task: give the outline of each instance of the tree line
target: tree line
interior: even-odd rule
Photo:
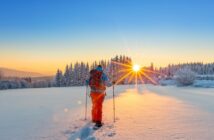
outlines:
[[[26,88],[31,88],[54,87],[61,87],[78,86],[82,86],[85,84],[85,80],[89,78],[89,74],[90,70],[95,68],[99,65],[102,65],[105,72],[111,81],[117,81],[128,72],[123,69],[128,67],[125,65],[132,65],[132,60],[130,57],[123,55],[117,55],[109,60],[104,60],[96,61],[90,64],[89,63],[79,62],[69,64],[66,65],[64,70],[58,69],[52,79],[46,80],[40,80],[32,82],[31,77],[25,78],[15,78],[11,80],[6,80],[0,71],[0,89],[5,89]],[[147,67],[142,67],[145,69],[150,70],[145,73],[158,83],[159,80],[169,78],[173,78],[180,69],[187,68],[194,72],[198,76],[199,80],[214,80],[214,63],[207,63],[205,64],[201,62],[195,63],[172,64],[165,67],[161,67],[157,68],[151,62],[151,65]],[[130,75],[119,82],[118,84],[129,84],[136,83],[134,79],[130,81]],[[145,83],[153,83],[145,77],[141,77]]]
[[[158,69],[155,70],[157,71],[166,75],[168,76],[166,77],[173,77],[178,70],[182,68],[188,68],[194,72],[198,75],[214,75],[214,63],[207,63],[205,64],[201,62],[196,62],[198,63],[191,63],[175,64],[170,64],[166,67],[161,67]]]
[[[81,86],[85,84],[85,80],[89,78],[89,74],[90,70],[94,69],[98,66],[96,65],[102,65],[103,68],[105,73],[107,74],[111,81],[112,80],[114,75],[114,80],[119,79],[117,78],[121,76],[120,75],[118,71],[120,70],[122,66],[116,64],[111,62],[114,61],[123,64],[131,64],[132,62],[131,58],[124,55],[120,55],[119,57],[118,55],[113,58],[110,59],[112,60],[103,60],[96,62],[98,61],[93,62],[90,66],[89,63],[79,62],[74,63],[76,64],[71,63],[70,65],[66,65],[64,72],[62,70],[58,69],[55,76],[55,85],[58,87],[77,86]]]

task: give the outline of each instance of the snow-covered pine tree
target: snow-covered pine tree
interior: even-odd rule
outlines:
[[[73,76],[73,86],[79,85],[78,84],[78,69],[79,65],[77,61],[74,65]]]
[[[71,77],[69,69],[69,67],[67,64],[65,69],[64,76],[64,85],[67,86],[65,87],[70,86],[71,81]]]
[[[79,83],[80,85],[84,85],[86,79],[85,75],[86,77],[86,67],[84,63],[82,62],[81,61],[80,68],[80,76]]]
[[[74,81],[74,75],[73,68],[73,64],[71,62],[69,69],[70,81],[69,86],[72,86]]]
[[[87,61],[85,69],[85,74],[84,81],[83,81],[85,85],[85,80],[88,79],[89,79],[89,73],[90,69],[89,71],[89,65]]]
[[[63,80],[64,82],[63,78],[64,80],[63,76],[62,71],[58,69],[55,77],[55,82],[57,87],[62,87],[64,85]]]

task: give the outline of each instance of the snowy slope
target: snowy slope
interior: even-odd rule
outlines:
[[[59,140],[67,139],[66,133],[72,128],[76,128],[73,122],[80,122],[76,125],[80,125],[82,119],[84,118],[84,110],[82,110],[85,100],[85,95],[86,87],[70,87],[68,88],[52,88],[30,89],[22,89],[14,90],[0,91],[0,140],[32,140],[45,139],[52,140],[54,139]],[[116,89],[116,94],[123,92],[127,87]],[[111,98],[111,94],[107,94],[107,98]],[[107,93],[112,93],[110,88]]]
[[[0,71],[3,75],[5,77],[41,77],[45,75],[39,74],[41,73],[31,72],[23,71],[12,69],[0,67]]]
[[[132,86],[116,86],[116,94],[119,95],[116,99],[116,122],[113,124],[112,99],[112,92],[110,88],[107,92],[108,94],[104,104],[104,121],[105,125],[100,129],[96,131],[91,130],[93,125],[90,121],[90,112],[88,112],[88,120],[84,120],[84,113],[85,87],[34,89],[11,90],[5,91],[0,91],[0,140],[81,140],[96,140],[94,139],[105,140],[109,139],[116,140],[120,140],[163,139],[212,139],[214,136],[214,93],[214,89],[192,88],[194,87],[181,88],[170,86],[165,87],[148,85],[144,86],[140,85],[138,89],[136,89]]]
[[[73,140],[79,137],[81,139],[117,140],[139,140],[143,139],[147,140],[174,139],[199,139],[197,140],[206,139],[212,139],[214,136],[214,105],[213,101],[214,97],[214,90],[212,89],[181,88],[173,87],[146,86],[135,89],[129,89],[116,99],[116,109],[117,119],[116,123],[112,123],[112,99],[105,102],[104,117],[105,125],[100,130],[96,131],[92,131],[91,128],[92,126],[87,123],[74,133],[70,138],[70,140]]]

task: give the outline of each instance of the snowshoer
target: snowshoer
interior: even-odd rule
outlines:
[[[92,112],[91,110],[92,116],[92,122],[96,123],[95,124],[95,127],[99,128],[100,127],[103,125],[102,122],[102,107],[103,103],[106,93],[106,87],[110,87],[112,85],[109,81],[109,79],[105,73],[104,74],[103,69],[101,65],[98,65],[97,68],[90,71],[90,77],[87,81],[86,79],[86,84],[90,86],[91,91],[90,93],[92,104]]]

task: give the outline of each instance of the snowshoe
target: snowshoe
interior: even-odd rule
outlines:
[[[103,126],[103,123],[99,122],[96,122],[96,123],[93,128],[95,130],[97,130]]]

